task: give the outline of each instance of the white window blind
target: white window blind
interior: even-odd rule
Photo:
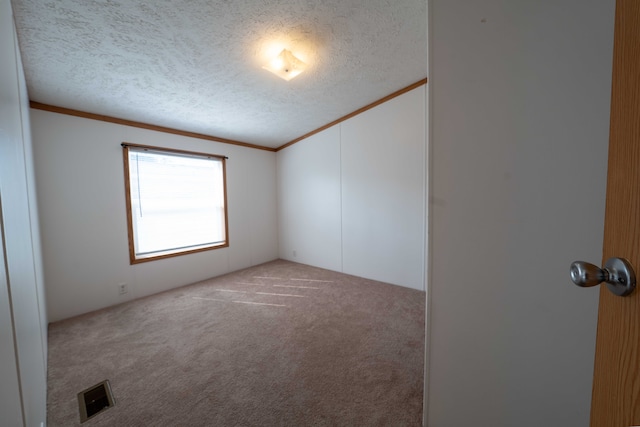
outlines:
[[[227,239],[226,232],[224,159],[220,157],[209,157],[128,146],[129,188],[132,236],[136,260],[225,245]]]

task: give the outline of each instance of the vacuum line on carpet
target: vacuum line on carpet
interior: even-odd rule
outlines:
[[[324,280],[306,279],[292,278],[289,280],[296,281],[302,281],[313,282],[330,283],[334,283],[334,281]]]
[[[216,289],[216,291],[224,292],[241,293],[248,293],[245,291],[234,290],[222,289]]]
[[[256,305],[272,306],[281,307],[287,307],[289,306],[281,304],[261,303],[257,302],[241,301],[231,301],[220,299],[211,298],[199,297],[192,297],[192,299],[204,300],[211,301],[228,302],[245,304]]]
[[[260,276],[255,276],[252,278],[263,279],[270,279],[279,280],[283,280],[283,278],[278,277]]]
[[[279,307],[287,307],[289,306],[278,304],[262,303],[243,301],[233,301],[231,302],[237,303],[255,305],[276,306]]]
[[[293,288],[300,289],[313,289],[317,290],[321,288],[314,287],[302,286],[284,285],[273,285],[273,287]]]
[[[301,295],[287,294],[267,293],[265,292],[256,292],[256,294],[265,295],[279,296],[294,297],[298,297],[303,298],[306,297]]]

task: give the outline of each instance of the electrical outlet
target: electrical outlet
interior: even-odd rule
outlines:
[[[120,283],[118,286],[118,291],[120,295],[123,295],[128,293],[128,284],[126,283]]]
[[[297,251],[295,250],[294,249],[292,253],[294,258],[297,257]]]

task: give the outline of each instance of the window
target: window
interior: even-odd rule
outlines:
[[[130,260],[131,264],[229,246],[226,207],[225,157],[221,156],[123,143]]]

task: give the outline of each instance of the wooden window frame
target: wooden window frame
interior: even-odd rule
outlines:
[[[226,167],[226,156],[214,154],[197,152],[191,151],[122,142],[123,151],[126,211],[128,231],[128,238],[130,265],[180,256],[207,251],[229,247],[228,205],[227,200]],[[130,169],[129,160],[129,148],[133,148],[147,150],[161,153],[163,152],[180,155],[219,159],[222,163],[223,187],[224,213],[224,225],[225,239],[223,243],[188,249],[141,258],[137,258],[134,237],[133,219],[131,197]]]

